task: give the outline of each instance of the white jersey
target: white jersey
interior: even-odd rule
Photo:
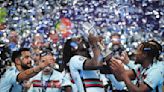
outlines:
[[[111,82],[113,89],[114,90],[127,90],[127,88],[124,82],[122,81],[118,81],[113,74],[107,74],[106,76]],[[124,67],[127,71],[129,68],[125,65],[124,66]]]
[[[59,72],[55,70],[52,71],[54,72],[50,75],[45,75],[41,72],[40,71],[37,75],[30,79],[30,82],[32,82],[32,84],[29,90],[27,91],[30,92],[61,92],[62,88],[65,86],[70,86],[72,85],[71,81],[64,76]]]
[[[83,70],[83,66],[85,61],[87,58],[79,55],[74,55],[76,56],[73,56],[70,60],[69,64],[71,75],[73,79],[74,80],[76,85],[77,85],[78,89],[79,92],[104,92],[103,84],[101,80],[100,82],[100,77],[97,70]]]
[[[109,82],[108,78],[104,75],[106,74],[100,74],[100,79],[103,83],[103,87],[104,86],[108,85],[108,80]]]
[[[151,92],[162,92],[162,87],[164,80],[164,69],[163,64],[164,66],[163,62],[156,62],[158,63],[153,63],[153,66],[152,64],[149,68],[145,69],[142,69],[144,68],[140,67],[136,70],[137,82],[136,84],[138,85],[140,82],[144,82],[146,84],[152,89]]]
[[[5,72],[0,81],[0,91],[3,92],[22,92],[22,85],[21,84],[17,82],[17,76],[19,73],[19,72],[15,66],[14,66],[10,68]]]
[[[78,90],[76,84],[75,85],[74,81],[71,76],[69,72],[62,71],[64,72],[62,72],[63,76],[64,76],[70,80],[71,80],[72,86],[71,85],[72,89],[72,92],[78,92]]]

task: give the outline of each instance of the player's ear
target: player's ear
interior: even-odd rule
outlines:
[[[16,65],[20,65],[21,63],[21,62],[19,58],[15,58],[15,63]]]

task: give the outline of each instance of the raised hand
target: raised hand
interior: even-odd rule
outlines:
[[[99,42],[99,37],[92,35],[94,34],[89,34],[89,35],[88,39],[90,44],[93,45],[93,44],[97,44],[98,40]]]
[[[110,67],[112,70],[112,72],[118,80],[123,80],[124,75],[125,77],[126,71],[127,70],[125,70],[121,60],[113,58],[112,58],[110,63]]]
[[[122,52],[120,57],[118,57],[116,58],[122,61],[122,63],[127,64],[129,63],[129,59],[128,55],[126,51],[125,51],[123,52]]]

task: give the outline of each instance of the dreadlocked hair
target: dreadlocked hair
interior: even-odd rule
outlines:
[[[67,64],[71,58],[71,57],[75,55],[75,53],[71,50],[72,48],[70,45],[70,44],[72,41],[72,39],[68,39],[65,43],[63,49],[63,54],[62,58],[63,62],[63,67],[67,70],[69,71],[69,66],[68,68]]]
[[[142,44],[141,42],[140,49],[144,55],[145,54],[151,61],[152,64],[155,57],[155,60],[156,58],[157,60],[160,54],[159,51],[160,53],[160,48],[159,50],[158,46],[155,45],[150,43],[151,42],[143,42]]]

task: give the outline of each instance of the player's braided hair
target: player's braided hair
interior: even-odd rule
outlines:
[[[152,60],[152,63],[154,58],[157,59],[158,59],[159,56],[161,51],[162,51],[162,47],[158,42],[154,41],[147,41],[149,42],[145,42],[141,43],[140,48],[140,49],[142,52],[144,54]]]
[[[162,53],[162,47],[157,41],[153,40],[150,40],[147,42],[153,45],[156,46],[157,50],[158,48],[158,55],[157,53],[156,58],[158,61],[161,51]]]

